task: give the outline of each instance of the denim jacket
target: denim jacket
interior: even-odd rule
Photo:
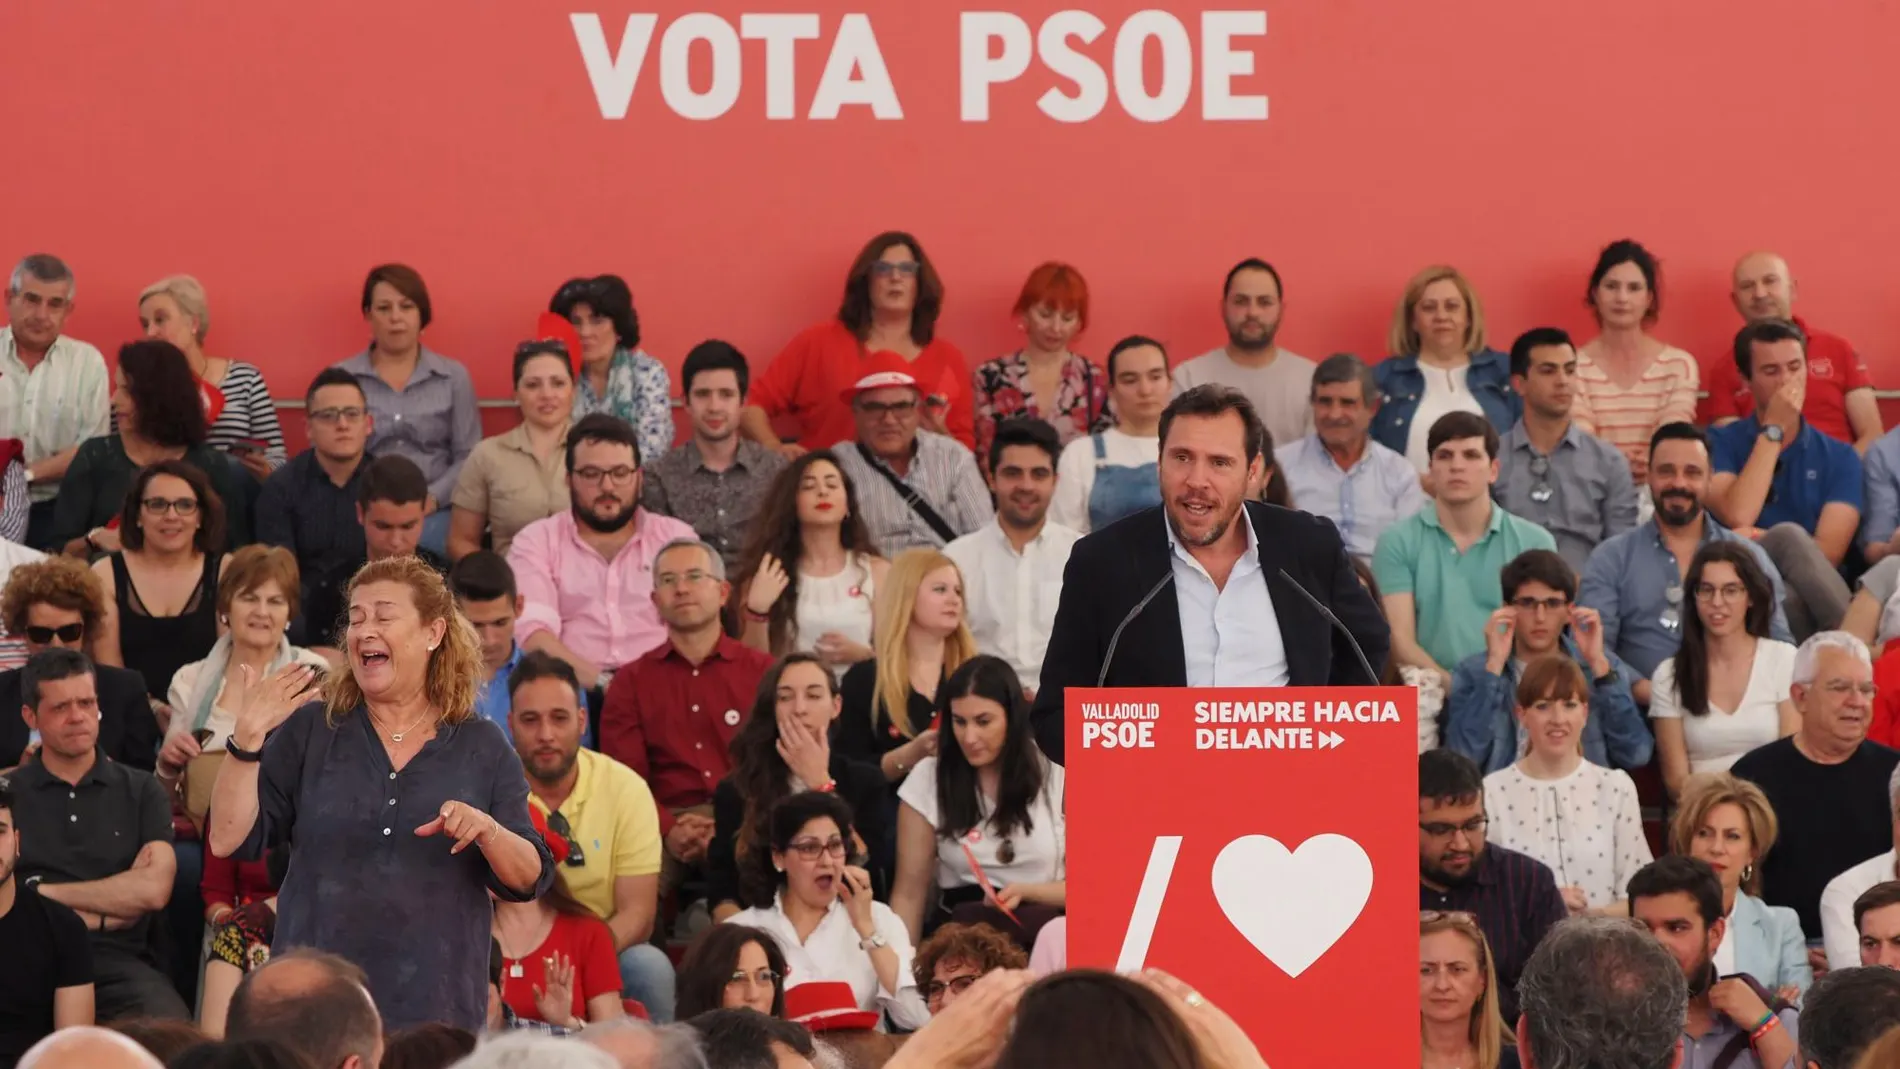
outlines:
[[[1373,439],[1402,455],[1406,452],[1411,421],[1425,388],[1424,376],[1419,367],[1418,354],[1392,355],[1373,367],[1373,377],[1382,398],[1369,430]],[[1472,355],[1467,376],[1467,386],[1475,396],[1484,414],[1501,435],[1510,430],[1522,415],[1522,401],[1511,386],[1508,354],[1487,348]]]
[[[1518,746],[1514,713],[1517,681],[1515,663],[1508,663],[1502,676],[1487,672],[1485,652],[1469,656],[1457,665],[1443,715],[1445,747],[1471,757],[1487,774],[1507,767],[1518,759]],[[1616,681],[1600,687],[1594,681],[1582,741],[1585,759],[1600,766],[1633,769],[1647,765],[1653,754],[1654,738],[1636,703],[1630,686],[1641,676],[1613,654],[1606,654]],[[1567,633],[1560,641],[1565,654],[1581,663],[1578,648]]]

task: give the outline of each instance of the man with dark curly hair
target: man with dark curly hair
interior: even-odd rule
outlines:
[[[917,948],[912,969],[930,1013],[934,1016],[953,1003],[981,976],[998,969],[1023,969],[1027,964],[1027,955],[1005,935],[987,924],[950,923],[941,927]]]
[[[71,558],[54,557],[13,568],[0,595],[0,622],[9,636],[23,638],[28,656],[49,648],[66,648],[85,652],[103,617],[106,597],[95,575],[81,562]],[[152,772],[162,731],[154,714],[142,676],[135,671],[95,663],[94,670],[100,711],[99,746],[111,761]],[[0,769],[12,768],[31,755],[29,730],[18,712],[22,705],[21,670],[0,671],[0,711],[11,710],[11,715],[0,714]]]

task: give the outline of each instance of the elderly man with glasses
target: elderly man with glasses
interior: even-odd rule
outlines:
[[[834,447],[840,468],[851,481],[872,540],[887,558],[914,547],[938,548],[989,523],[993,514],[988,491],[972,452],[954,438],[921,428],[926,398],[908,363],[893,353],[877,353],[866,362],[864,375],[842,394],[855,416],[856,440]]]

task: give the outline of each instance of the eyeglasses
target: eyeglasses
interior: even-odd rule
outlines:
[[[1476,914],[1466,911],[1420,910],[1420,923],[1433,923],[1445,921],[1476,923]]]
[[[1480,815],[1460,824],[1454,824],[1442,822],[1419,823],[1420,830],[1435,838],[1448,838],[1459,832],[1475,837],[1484,831],[1488,823],[1488,816]]]
[[[1747,593],[1746,587],[1739,583],[1724,584],[1718,587],[1712,584],[1702,583],[1695,587],[1694,594],[1697,601],[1706,603],[1718,600],[1727,601],[1737,601],[1745,597]]]
[[[1569,604],[1568,599],[1561,597],[1542,598],[1522,597],[1513,599],[1512,605],[1521,612],[1532,613],[1538,612],[1557,613],[1562,612]]]
[[[566,865],[570,867],[583,867],[586,863],[584,854],[580,845],[573,835],[569,822],[558,810],[548,813],[547,822],[549,830],[558,835],[565,841],[567,848]]]
[[[919,263],[915,261],[902,261],[892,262],[880,260],[872,262],[872,272],[881,277],[888,277],[895,274],[913,278],[918,274],[920,267]]]
[[[1551,465],[1547,457],[1534,456],[1528,466],[1529,472],[1537,481],[1533,486],[1529,496],[1534,503],[1541,504],[1547,503],[1552,499],[1554,492],[1547,480]]]
[[[696,586],[712,578],[712,573],[702,569],[692,569],[683,573],[663,572],[656,577],[655,584],[658,588],[669,589],[681,586]]]
[[[599,484],[606,480],[615,483],[627,483],[638,473],[639,469],[632,466],[623,465],[611,468],[587,467],[574,470],[572,474],[575,479],[584,484]]]
[[[880,419],[886,416],[908,416],[919,407],[914,399],[898,402],[875,402],[863,401],[857,403],[856,408],[861,412],[875,419]]]
[[[727,980],[728,985],[741,985],[751,983],[759,986],[776,987],[781,978],[777,972],[769,968],[759,970],[753,974],[749,974],[742,970],[735,970]]]
[[[960,995],[966,991],[981,977],[977,974],[968,974],[942,982],[934,980],[925,986],[923,992],[928,1002],[939,1001],[947,992]]]
[[[309,419],[319,423],[330,424],[361,421],[367,414],[366,408],[359,406],[349,406],[347,407],[334,407],[314,410],[309,413]]]
[[[73,623],[54,628],[29,625],[24,629],[28,641],[36,645],[48,645],[56,638],[63,643],[76,643],[83,637],[85,628],[83,623]]]
[[[1847,680],[1833,680],[1823,685],[1823,690],[1838,697],[1844,697],[1853,693],[1858,692],[1862,697],[1870,700],[1876,697],[1878,690],[1877,686],[1871,682],[1857,684]]]
[[[141,499],[140,505],[145,512],[155,515],[162,515],[169,511],[183,517],[195,515],[199,509],[199,502],[194,498],[169,499],[154,497]]]
[[[822,842],[815,839],[796,840],[789,845],[789,851],[805,861],[814,861],[822,854],[837,858],[846,857],[846,845],[841,837],[835,836]]]

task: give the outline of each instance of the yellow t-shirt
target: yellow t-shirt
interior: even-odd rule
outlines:
[[[583,859],[583,865],[561,864],[559,870],[572,896],[604,920],[614,913],[613,883],[616,877],[655,875],[660,872],[663,848],[656,805],[647,783],[629,767],[596,751],[583,749],[579,752],[575,788],[558,810],[567,821]],[[529,802],[547,814],[547,806],[532,793]]]

